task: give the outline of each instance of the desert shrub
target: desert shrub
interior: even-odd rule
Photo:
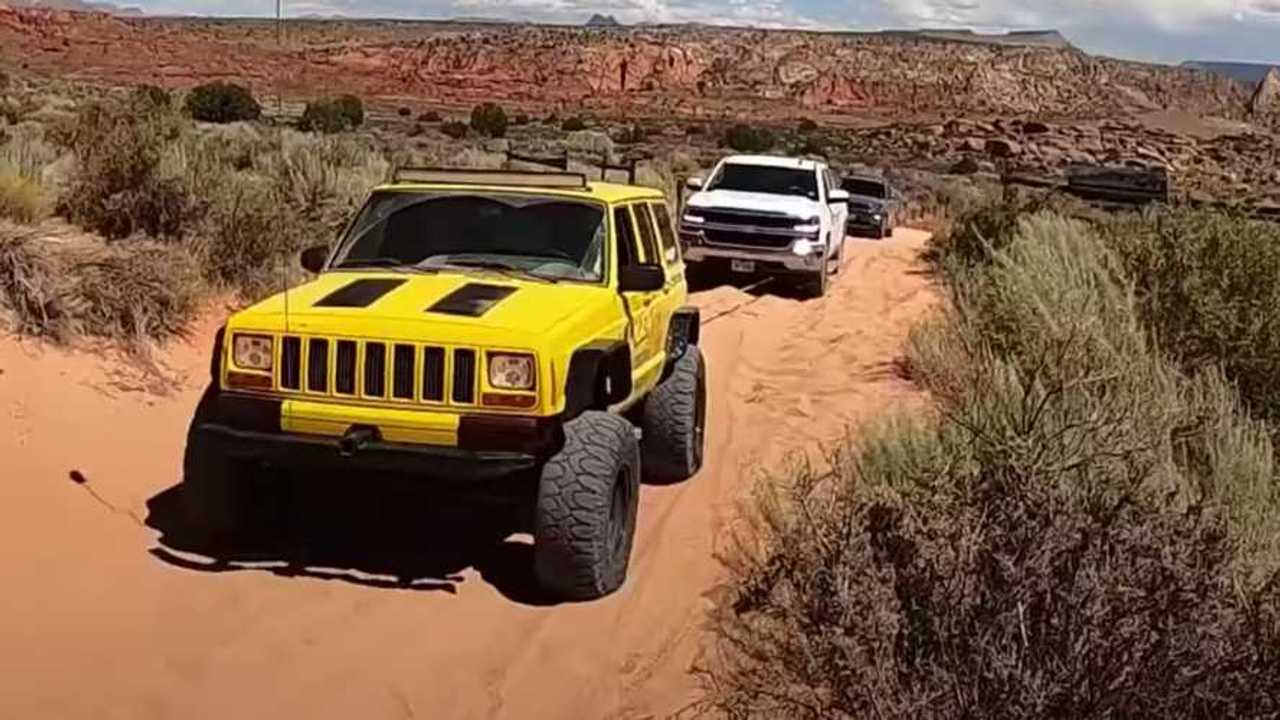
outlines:
[[[818,128],[818,124],[810,118],[802,118],[797,125],[797,131],[800,133],[810,133],[816,131]]]
[[[691,124],[686,127],[686,133],[691,136],[699,136],[706,133],[706,127],[699,124]]]
[[[372,187],[385,179],[389,167],[382,155],[355,137],[313,137],[286,130],[277,137],[278,149],[257,157],[255,168],[266,176],[274,179],[280,199],[307,218],[338,225]]]
[[[333,102],[337,105],[341,113],[347,120],[349,127],[354,129],[362,126],[365,121],[365,111],[363,101],[357,96],[350,94],[341,94],[335,98]]]
[[[32,223],[47,217],[52,210],[54,201],[52,194],[43,186],[39,180],[23,174],[16,165],[0,160],[0,217],[22,223]]]
[[[71,332],[57,284],[60,272],[54,265],[47,250],[41,246],[41,236],[38,229],[17,225],[0,218],[0,304],[10,317],[13,329],[21,333],[63,342]]]
[[[743,124],[735,124],[726,131],[722,141],[724,145],[738,152],[766,152],[774,146],[775,140],[773,133],[768,128],[758,128]]]
[[[618,142],[624,144],[632,144],[644,142],[648,134],[646,129],[638,123],[633,123],[623,127],[613,138]]]
[[[65,294],[67,310],[79,331],[89,335],[117,339],[137,344],[150,339],[163,339],[180,334],[199,310],[204,293],[199,268],[190,253],[182,246],[152,241],[135,242],[93,246],[69,251],[65,271],[70,281]]]
[[[428,111],[419,115],[418,120],[424,123],[439,123],[442,119],[441,115],[435,111]]]
[[[192,88],[185,101],[186,112],[194,119],[202,122],[222,123],[257,120],[261,114],[261,107],[247,88],[236,84],[224,82],[212,82]]]
[[[61,151],[47,139],[46,128],[35,123],[24,123],[0,131],[0,164],[9,164],[29,178],[39,178],[46,167],[55,162],[61,156]]]
[[[1121,259],[1083,223],[1043,215],[1020,221],[995,261],[952,276],[952,310],[912,336],[912,375],[938,393],[937,417],[916,422],[892,421],[832,450],[829,471],[798,463],[786,477],[761,486],[754,523],[730,555],[731,590],[714,611],[720,656],[707,672],[708,706],[734,717],[806,718],[903,717],[944,718],[1271,717],[1280,711],[1280,590],[1275,466],[1265,426],[1246,417],[1230,385],[1217,373],[1182,374],[1155,351],[1143,328]]]
[[[512,122],[513,125],[520,126],[528,125],[531,121],[530,116],[526,113],[519,113],[514,118]]]
[[[449,137],[456,139],[461,139],[466,137],[468,130],[467,125],[460,121],[449,121],[441,124],[440,131]]]
[[[295,216],[288,205],[282,201],[280,190],[269,179],[245,174],[233,174],[223,180],[218,193],[213,196],[203,227],[194,244],[194,252],[199,261],[202,274],[211,284],[238,289],[248,298],[256,298],[269,289],[280,289],[283,263],[289,261],[301,245],[302,219]]]
[[[73,221],[113,239],[142,232],[155,237],[173,237],[179,234],[192,209],[191,198],[183,178],[162,176],[157,172],[166,144],[175,140],[181,131],[172,113],[137,102],[128,104],[110,103],[93,104],[81,111],[71,143],[77,162],[77,172],[59,204],[60,211]]]
[[[167,109],[171,107],[172,101],[170,93],[165,89],[158,86],[147,84],[143,84],[133,88],[133,98],[134,102],[142,106],[149,105],[156,108]]]
[[[298,128],[305,132],[335,133],[349,130],[359,126],[354,119],[358,111],[359,122],[363,122],[363,109],[352,105],[342,103],[339,99],[326,98],[308,102],[298,123]]]
[[[566,118],[561,124],[561,130],[567,132],[572,132],[585,130],[587,126],[584,120],[580,117],[576,116]]]
[[[470,125],[471,129],[484,135],[497,138],[505,135],[508,124],[508,119],[504,110],[495,103],[484,103],[473,108],[470,119]]]
[[[1097,225],[1111,247],[1117,250],[1134,282],[1141,314],[1162,347],[1190,372],[1219,365],[1257,414],[1280,424],[1280,226],[1214,210],[1164,209],[1141,215],[1111,217]]]
[[[407,107],[400,107],[397,112],[400,117],[406,118],[411,117],[412,113],[411,109]]]

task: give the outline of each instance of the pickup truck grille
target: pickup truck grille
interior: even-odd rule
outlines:
[[[714,245],[730,245],[776,249],[786,249],[798,236],[767,234],[709,228],[704,232],[707,242]]]
[[[715,209],[702,210],[698,209],[695,213],[703,217],[706,223],[729,225],[743,225],[764,228],[790,230],[795,226],[803,221],[795,217],[783,215],[765,214],[756,212]]]
[[[377,341],[363,341],[314,337],[305,338],[291,335],[282,339],[278,384],[282,390],[315,396],[385,399],[401,402],[450,403],[458,405],[474,405],[477,392],[477,352],[473,349]]]

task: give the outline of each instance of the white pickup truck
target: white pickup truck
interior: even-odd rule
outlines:
[[[686,186],[695,192],[686,200],[679,227],[686,265],[694,272],[713,267],[725,267],[733,273],[787,276],[801,279],[812,296],[825,295],[830,275],[838,271],[842,261],[849,197],[824,161],[769,155],[736,155],[720,159],[705,182],[700,178],[689,178]]]

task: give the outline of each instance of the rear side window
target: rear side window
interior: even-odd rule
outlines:
[[[659,255],[652,217],[645,204],[636,204],[632,206],[639,229],[639,236],[645,256],[645,262],[653,264],[660,264]]]
[[[639,262],[634,228],[630,214],[625,206],[614,210],[613,217],[617,239],[617,246],[619,267],[624,267],[636,264]]]
[[[669,214],[665,203],[656,202],[649,205],[654,216],[656,223],[665,259],[669,264],[678,260],[678,247],[671,218]]]

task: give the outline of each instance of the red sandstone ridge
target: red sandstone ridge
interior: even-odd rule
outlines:
[[[149,82],[178,88],[211,79],[237,79],[265,92],[279,89],[302,98],[343,87],[372,98],[460,106],[487,100],[533,109],[584,109],[602,114],[793,116],[803,111],[840,115],[1040,114],[1049,116],[1094,117],[1174,107],[1198,113],[1237,117],[1248,107],[1248,93],[1236,83],[1199,71],[1122,62],[1090,56],[1068,47],[1026,47],[887,35],[674,27],[597,30],[561,27],[413,22],[296,21],[289,26],[289,46],[278,48],[270,21],[139,18],[0,7],[0,57],[44,71],[120,83]]]

